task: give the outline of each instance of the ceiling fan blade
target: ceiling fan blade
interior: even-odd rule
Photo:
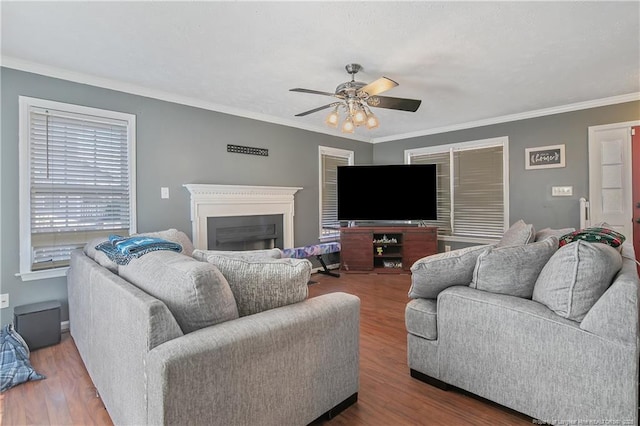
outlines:
[[[336,96],[335,94],[330,92],[326,92],[308,89],[300,88],[294,88],[289,91],[306,93],[323,95],[330,96]]]
[[[399,98],[383,96],[373,96],[367,99],[367,104],[372,107],[391,109],[413,112],[417,111],[421,104],[421,100],[408,99],[404,98]]]
[[[329,104],[319,107],[294,115],[297,117],[305,116],[322,110],[325,109],[335,106],[339,104],[338,102],[334,102],[334,103]]]
[[[398,83],[386,77],[382,77],[368,84],[361,88],[358,92],[366,92],[369,96],[373,96],[388,90],[397,86],[398,86]]]

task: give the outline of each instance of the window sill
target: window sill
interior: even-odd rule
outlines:
[[[30,281],[62,277],[66,276],[68,271],[69,267],[64,267],[58,268],[39,271],[31,271],[20,273],[14,274],[18,277],[23,281]]]

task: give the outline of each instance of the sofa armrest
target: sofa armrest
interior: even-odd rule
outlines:
[[[623,266],[610,287],[591,308],[584,318],[580,325],[582,329],[597,335],[623,344],[634,345],[638,336],[638,300],[639,282],[635,262],[623,258]]]
[[[258,313],[202,329],[165,343],[150,351],[147,362],[148,404],[149,424],[179,424],[186,418],[197,419],[196,424],[218,425],[247,424],[308,424],[358,391],[359,345],[359,298],[343,293],[331,293],[286,306]]]

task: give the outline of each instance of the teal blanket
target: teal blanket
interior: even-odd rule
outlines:
[[[182,247],[180,244],[158,238],[143,236],[136,236],[127,238],[116,235],[110,235],[108,241],[98,244],[95,248],[103,252],[113,261],[119,265],[127,265],[132,260],[152,251],[163,250],[168,250],[178,252],[182,252]]]

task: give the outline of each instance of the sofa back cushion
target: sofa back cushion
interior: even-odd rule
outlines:
[[[229,283],[237,304],[239,315],[244,316],[295,303],[305,300],[308,295],[308,283],[311,273],[311,263],[305,259],[270,259],[248,260],[221,255],[208,254],[207,260],[221,271]]]
[[[430,298],[435,299],[441,291],[449,287],[459,285],[469,285],[472,279],[474,269],[478,256],[491,246],[486,245],[474,246],[433,255],[420,259],[413,264],[411,268],[411,286],[409,292],[409,297],[414,299],[419,298]]]
[[[531,299],[533,292],[534,286],[541,271],[550,258],[556,251],[558,247],[558,237],[552,236],[542,241],[523,245],[489,248],[478,257],[470,287],[485,291]]]
[[[169,241],[177,243],[181,245],[182,249],[181,253],[191,257],[194,250],[193,244],[189,238],[184,232],[173,229],[168,229],[168,230],[138,234],[134,235],[140,235],[163,239]],[[102,251],[96,250],[96,246],[108,240],[108,237],[99,237],[91,240],[86,243],[84,249],[84,253],[99,264],[114,273],[118,274],[118,265],[112,260]]]
[[[249,261],[267,259],[278,259],[282,258],[282,250],[278,248],[271,249],[248,250],[240,251],[205,250],[195,249],[191,256],[197,260],[206,262],[209,256],[224,256],[242,259]]]
[[[233,294],[226,279],[215,266],[172,251],[155,251],[133,260],[127,265],[118,266],[120,276],[166,304],[185,334],[212,325],[233,319],[238,318],[238,312]]]
[[[521,219],[516,222],[504,233],[502,238],[496,245],[499,247],[521,245],[531,243],[535,238],[535,230],[532,224],[527,224]]]
[[[543,304],[560,316],[578,322],[582,321],[587,313],[609,287],[614,277],[621,268],[622,264],[622,258],[618,250],[605,244],[577,241],[559,248],[543,268],[534,286],[533,299]]]

